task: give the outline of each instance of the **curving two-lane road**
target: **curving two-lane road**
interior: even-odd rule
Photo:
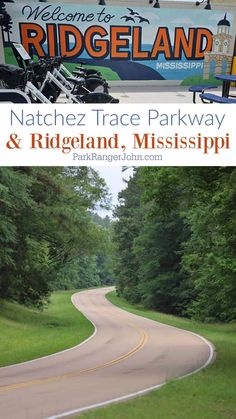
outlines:
[[[0,368],[0,416],[5,419],[37,419],[67,417],[71,414],[85,410],[92,405],[99,405],[111,400],[124,398],[146,390],[164,383],[170,379],[186,375],[209,364],[213,357],[213,349],[209,343],[202,338],[189,332],[161,324],[126,312],[114,306],[106,300],[105,295],[111,288],[84,291],[73,295],[72,300],[74,305],[96,326],[94,335],[83,344],[69,350],[33,361],[9,367]]]

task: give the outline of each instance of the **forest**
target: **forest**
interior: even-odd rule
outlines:
[[[42,309],[48,301],[50,294],[53,290],[83,288],[107,284],[111,282],[110,253],[110,222],[108,218],[103,219],[96,214],[96,208],[109,208],[109,195],[105,182],[94,169],[83,167],[78,168],[72,167],[63,168],[55,167],[0,167],[0,298],[17,302],[29,306],[34,306]]]
[[[116,280],[118,294],[133,303],[139,303],[148,308],[163,312],[207,322],[219,321],[228,322],[236,319],[236,168],[226,167],[138,167],[127,183],[126,188],[119,194],[119,204],[115,210],[114,233],[114,273]]]
[[[115,282],[118,294],[133,303],[162,312],[195,319],[206,322],[228,322],[236,319],[236,169],[231,167],[143,167],[135,168],[119,194],[119,202],[114,211],[112,218],[98,216],[98,208],[110,209],[110,196],[105,182],[95,169],[83,167],[1,167],[0,175],[0,298],[43,309],[48,302],[52,291],[62,289],[79,289],[113,284]]]

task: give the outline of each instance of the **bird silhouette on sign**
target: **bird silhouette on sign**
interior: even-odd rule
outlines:
[[[140,16],[137,16],[138,19],[139,17],[139,23],[141,23],[145,22],[149,24],[150,24],[150,21],[147,19]]]
[[[121,19],[125,19],[125,22],[131,21],[135,22],[135,21],[132,17],[128,16],[122,16]]]
[[[133,9],[129,8],[126,9],[129,10],[130,14],[133,15],[139,15],[139,13],[134,11]]]

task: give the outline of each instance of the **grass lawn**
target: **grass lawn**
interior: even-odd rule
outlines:
[[[107,80],[120,80],[119,74],[115,72],[115,71],[108,67],[104,66],[97,66],[85,64],[85,68],[97,70],[101,72],[103,77]],[[14,55],[12,48],[8,47],[4,47],[4,51],[6,63],[11,64],[18,66],[18,64]],[[78,63],[64,62],[69,71],[73,72],[78,65]],[[33,58],[35,62],[36,61],[38,60],[38,56],[34,56]]]
[[[221,81],[216,79],[214,74],[211,74],[209,78],[205,80],[204,78],[203,80],[203,75],[197,75],[189,76],[182,81],[181,84],[183,86],[188,86],[201,84],[199,85],[210,85],[221,86],[222,84],[222,82]]]
[[[159,390],[151,392],[147,395],[129,401],[92,411],[79,416],[80,418],[89,419],[183,419],[236,419],[236,323],[226,324],[203,324],[192,321],[158,313],[150,310],[145,310],[141,307],[130,304],[123,299],[116,296],[115,292],[108,294],[108,299],[113,303],[124,309],[136,314],[158,321],[198,333],[210,340],[216,346],[217,354],[217,358],[214,364],[198,373],[182,380],[171,381]]]
[[[63,350],[76,345],[84,340],[92,334],[94,329],[92,325],[72,304],[70,298],[73,291],[65,291],[61,292],[56,292],[52,294],[51,301],[47,309],[42,312],[24,307],[17,304],[1,301],[0,304],[0,366],[4,366],[32,359]]]

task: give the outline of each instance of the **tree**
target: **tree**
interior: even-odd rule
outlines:
[[[134,251],[134,239],[138,236],[142,221],[142,213],[140,209],[140,199],[141,195],[138,181],[139,175],[139,170],[134,170],[133,178],[126,182],[127,187],[119,195],[119,204],[114,213],[115,220],[113,230],[113,236],[115,252],[114,259],[114,273],[116,280],[118,293],[133,302],[138,302],[140,298],[137,286],[138,286],[138,270],[139,262]]]
[[[228,321],[236,318],[236,285],[235,281],[236,265],[236,237],[235,233],[236,221],[236,189],[235,184],[236,176],[236,172],[235,168],[199,168],[197,175],[193,172],[187,176],[188,182],[191,187],[193,201],[191,207],[186,215],[191,231],[191,235],[189,241],[184,245],[183,264],[184,268],[193,281],[196,292],[196,297],[191,303],[189,307],[189,313],[197,319],[207,321]]]
[[[139,262],[139,283],[138,288],[141,296],[141,300],[146,306],[154,308],[164,312],[179,314],[183,314],[191,296],[191,291],[185,273],[183,273],[181,265],[181,247],[183,243],[188,235],[188,231],[185,227],[181,213],[182,201],[182,186],[180,180],[178,169],[172,168],[140,168],[140,181],[142,189],[142,211],[144,214],[143,223],[138,236],[135,241],[135,249]]]
[[[8,33],[7,34],[7,41],[10,42],[10,33],[12,33],[11,29],[12,27],[12,23],[13,23],[10,15],[7,13],[6,8],[3,1],[0,4],[0,14],[1,18],[0,23],[2,31],[3,38],[4,40],[4,32]]]
[[[0,291],[0,297],[15,300],[23,304],[41,306],[46,302],[58,272],[80,256],[88,257],[94,254],[101,246],[102,232],[91,219],[90,212],[96,205],[98,200],[106,203],[106,186],[95,171],[82,168],[60,168],[20,167],[18,168],[1,168],[0,173],[1,224],[0,253],[1,278]]]
[[[147,306],[164,312],[193,317],[205,321],[230,321],[236,319],[236,279],[236,169],[228,167],[200,167],[192,168],[144,167],[135,170],[134,177],[127,183],[127,187],[120,195],[120,202],[115,214],[117,218],[114,230],[114,238],[116,250],[115,269],[118,292],[131,301],[138,301]]]

